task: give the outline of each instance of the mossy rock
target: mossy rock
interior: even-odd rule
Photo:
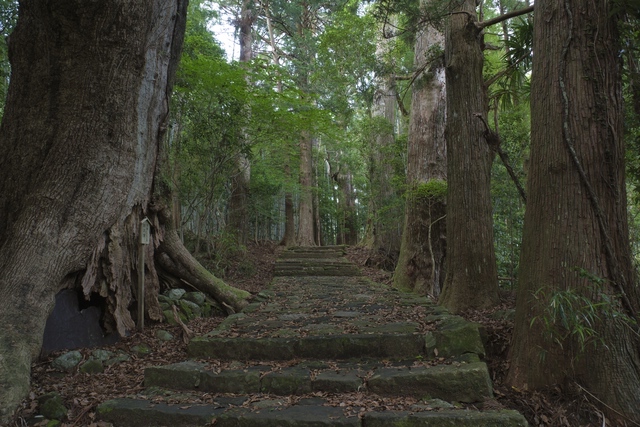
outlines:
[[[192,320],[196,318],[201,316],[202,312],[201,308],[194,302],[182,299],[177,302],[181,312],[185,314],[187,320]]]
[[[131,351],[135,354],[140,357],[143,357],[149,355],[152,351],[149,346],[143,343],[142,344],[136,345],[132,347],[131,346]]]
[[[163,314],[166,321],[169,325],[176,326],[179,324],[175,321],[173,310],[169,309],[171,310],[167,310],[163,311]],[[178,313],[179,318],[184,322],[187,322],[188,320],[186,315],[180,311]]]
[[[78,365],[82,359],[82,354],[78,351],[71,351],[60,356],[53,361],[52,364],[53,367],[59,370],[66,371],[70,371]]]
[[[178,289],[180,288],[176,289],[172,289],[167,292],[166,295],[170,300],[175,301],[179,300],[184,296],[186,292],[184,289]]]
[[[155,335],[159,340],[164,341],[170,341],[174,339],[174,336],[169,332],[165,330],[160,329],[155,331]]]
[[[91,359],[84,363],[80,366],[80,371],[87,374],[95,374],[104,372],[104,367],[101,360],[95,359]]]
[[[107,366],[109,366],[121,363],[130,360],[131,358],[128,354],[123,352],[119,352],[117,355],[111,358],[105,362],[103,363]]]
[[[182,299],[193,302],[194,303],[200,306],[201,306],[206,302],[206,298],[203,292],[187,292],[183,297]]]
[[[112,352],[107,350],[99,349],[95,349],[91,354],[91,358],[94,359],[104,362],[114,357],[115,353]]]
[[[61,420],[65,418],[67,414],[68,410],[64,405],[61,396],[57,393],[49,393],[38,398],[39,404],[39,410],[41,415],[48,419],[55,420]]]

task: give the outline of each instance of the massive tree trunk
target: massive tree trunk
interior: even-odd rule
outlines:
[[[87,291],[98,288],[107,299],[117,329],[122,331],[134,325],[127,310],[132,298],[130,275],[135,268],[135,250],[140,218],[149,214],[156,229],[163,228],[151,205],[151,191],[160,140],[164,132],[171,84],[182,43],[186,13],[186,0],[85,2],[76,0],[25,0],[20,3],[19,20],[10,42],[10,55],[13,72],[0,134],[0,292],[3,296],[0,308],[0,423],[6,421],[29,390],[30,363],[40,350],[45,322],[54,305],[54,297],[61,288],[78,285]],[[238,293],[226,304],[237,309],[243,305],[245,294]],[[147,293],[150,317],[158,318],[157,301]],[[162,233],[155,233],[154,244],[146,246],[149,253],[162,244]],[[164,246],[171,254],[182,245],[177,238],[175,245],[165,241]],[[156,277],[154,263],[148,263],[149,276]],[[191,258],[182,263],[187,268],[193,267]]]
[[[394,170],[393,160],[397,118],[397,91],[394,74],[390,71],[396,66],[390,60],[395,41],[393,35],[389,33],[389,26],[383,25],[376,44],[376,56],[380,62],[388,70],[380,72],[374,79],[375,90],[371,110],[371,115],[374,122],[375,132],[372,136],[370,152],[369,182],[370,190],[369,215],[363,243],[366,247],[385,256],[385,266],[395,265],[400,248],[402,225],[398,220],[402,215],[402,210],[398,202],[398,196],[392,185]]]
[[[620,63],[615,19],[609,1],[599,0],[586,3],[578,0],[540,0],[535,3],[534,42],[537,51],[533,67],[532,88],[532,136],[527,208],[525,218],[513,345],[508,379],[511,384],[524,389],[534,389],[557,384],[564,386],[578,384],[596,398],[610,418],[640,423],[640,348],[636,325],[624,319],[637,318],[640,300],[631,261],[627,224]],[[598,317],[589,324],[582,322],[589,306],[594,306]],[[597,336],[580,340],[580,333],[591,329]],[[553,307],[564,311],[564,316],[554,315]],[[571,307],[562,301],[579,302]]]
[[[496,260],[494,249],[490,192],[490,177],[492,154],[485,140],[483,124],[475,115],[480,115],[486,122],[487,102],[482,73],[483,61],[480,30],[477,25],[476,0],[464,0],[449,18],[446,28],[445,43],[446,90],[447,117],[446,126],[448,195],[447,200],[447,242],[446,279],[439,302],[454,312],[475,308],[485,308],[499,303]]]
[[[387,125],[387,130],[382,125],[372,144],[371,153],[371,170],[370,183],[372,195],[369,211],[370,220],[364,244],[371,249],[386,255],[391,260],[395,260],[400,249],[401,229],[397,217],[401,214],[394,204],[397,200],[397,196],[391,183],[394,171],[393,164],[390,160],[393,156],[393,146],[395,141],[394,128],[396,120],[396,90],[394,76],[388,75],[377,78],[377,85],[372,108],[372,117]],[[382,56],[386,53],[386,49],[390,49],[388,40],[384,40],[379,44],[378,55]]]
[[[400,253],[394,276],[394,286],[400,289],[413,291],[423,295],[428,294],[437,298],[444,282],[444,270],[446,239],[445,230],[446,198],[446,143],[444,136],[446,113],[445,72],[443,63],[444,37],[442,33],[429,25],[417,32],[414,53],[414,69],[421,70],[413,84],[412,104],[409,128],[407,158],[407,175],[408,191],[406,200],[404,228]]]

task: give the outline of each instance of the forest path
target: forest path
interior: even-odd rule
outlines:
[[[98,417],[117,426],[198,425],[275,427],[286,426],[475,426],[526,426],[526,420],[516,411],[504,410],[495,402],[478,325],[452,315],[426,298],[397,291],[363,278],[355,265],[346,260],[342,246],[291,248],[283,252],[276,264],[273,284],[242,312],[230,316],[212,332],[190,340],[188,351],[192,360],[170,365],[148,367],[145,371],[145,391],[137,396],[105,402],[98,409]]]

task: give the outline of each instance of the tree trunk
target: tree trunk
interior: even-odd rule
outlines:
[[[517,387],[531,390],[552,385],[568,386],[577,383],[595,397],[609,418],[640,423],[640,348],[635,325],[624,319],[637,318],[640,300],[632,266],[627,223],[621,83],[618,36],[611,2],[599,0],[593,2],[536,0],[536,18],[534,22],[534,43],[539,54],[534,62],[532,85],[532,136],[527,208],[525,216],[514,338],[510,356],[509,383]],[[582,323],[562,323],[562,319],[582,319],[587,306],[601,304],[596,310],[599,317],[589,325]],[[573,306],[550,304],[550,299],[558,295],[578,297],[581,303]],[[582,342],[577,338],[588,326],[597,333],[597,337]],[[566,317],[554,317],[551,310],[554,306],[565,311]]]
[[[393,155],[393,147],[395,138],[394,129],[396,118],[396,90],[393,75],[379,77],[372,107],[372,116],[388,124],[388,131],[381,130],[372,143],[372,160],[371,174],[372,202],[370,206],[371,227],[368,228],[368,235],[366,239],[366,244],[369,248],[384,254],[391,260],[396,260],[400,247],[401,233],[398,228],[398,215],[402,215],[394,205],[398,198],[391,184],[394,172],[393,164],[390,160]],[[388,47],[388,41],[384,40],[378,50],[378,55],[383,55]]]
[[[423,295],[428,294],[437,298],[444,282],[444,267],[446,243],[445,225],[446,211],[446,183],[446,142],[444,136],[446,113],[445,73],[443,60],[444,40],[443,34],[431,26],[427,26],[416,34],[414,54],[414,69],[422,70],[413,83],[412,104],[408,138],[407,167],[408,194],[406,200],[404,229],[398,263],[394,275],[394,286],[400,289],[416,292]]]
[[[241,151],[235,155],[235,172],[231,178],[231,191],[229,203],[229,217],[228,230],[235,234],[238,244],[242,245],[246,245],[249,237],[249,205],[250,183],[250,173],[251,169],[249,159],[245,153]],[[243,0],[239,24],[240,42],[240,62],[247,64],[253,59],[253,45],[252,28],[254,17],[250,5],[250,0]],[[246,135],[243,131],[244,136],[246,141]]]
[[[464,0],[449,18],[446,28],[445,42],[446,92],[447,114],[446,127],[448,190],[447,195],[447,242],[446,279],[439,302],[454,312],[475,308],[486,308],[499,303],[496,260],[494,249],[490,192],[490,176],[492,155],[484,137],[483,123],[473,115],[480,114],[486,121],[487,101],[482,74],[483,62],[480,31],[476,26],[476,0]]]
[[[103,2],[25,0],[20,2],[19,21],[9,43],[13,72],[0,134],[0,292],[3,296],[0,311],[0,424],[7,420],[28,391],[31,360],[39,354],[45,322],[54,305],[54,297],[60,289],[77,284],[87,291],[98,289],[106,295],[115,330],[126,331],[134,326],[128,308],[135,292],[131,288],[135,276],[139,219],[150,214],[155,229],[163,227],[149,207],[159,144],[165,129],[171,83],[179,57],[186,15],[186,1],[151,0],[144,2],[115,1]],[[157,284],[146,292],[149,318],[159,318],[159,308],[152,291],[157,289]],[[146,247],[150,260],[156,244],[160,245],[161,233],[155,233],[154,244]],[[156,276],[153,262],[147,264],[150,284]],[[175,245],[165,244],[171,252],[182,246],[175,233]]]
[[[167,113],[166,97],[172,72],[170,60],[179,49],[185,9],[181,1],[115,2],[46,1],[21,1],[18,24],[11,38],[10,49],[13,73],[0,134],[0,193],[2,197],[0,204],[0,291],[3,295],[0,317],[3,332],[0,344],[0,417],[5,421],[28,391],[31,359],[39,354],[45,322],[54,305],[54,297],[70,277],[84,269],[93,250],[113,223],[122,222],[134,207],[148,202],[158,146],[158,136]]]
[[[347,171],[346,173],[336,173],[336,179],[340,193],[338,197],[339,201],[340,211],[338,217],[338,234],[340,237],[338,244],[355,245],[358,243],[358,233],[357,214],[355,202],[355,198],[353,184],[353,178],[351,172]]]
[[[299,226],[297,240],[299,246],[315,246],[314,231],[313,200],[312,167],[312,139],[307,132],[303,132],[299,145],[300,151],[300,170],[299,175],[300,191],[299,214]]]

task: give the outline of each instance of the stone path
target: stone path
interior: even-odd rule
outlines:
[[[276,277],[269,289],[259,294],[257,300],[242,312],[229,317],[215,330],[190,342],[188,349],[191,360],[171,365],[148,367],[145,372],[145,392],[138,396],[105,402],[98,408],[98,417],[117,426],[198,426],[202,425],[276,427],[359,426],[443,426],[504,427],[527,426],[525,419],[513,410],[478,410],[491,405],[493,394],[478,325],[448,313],[425,298],[399,292],[361,277],[357,267],[344,258],[343,247],[292,248],[284,252],[275,267]]]

